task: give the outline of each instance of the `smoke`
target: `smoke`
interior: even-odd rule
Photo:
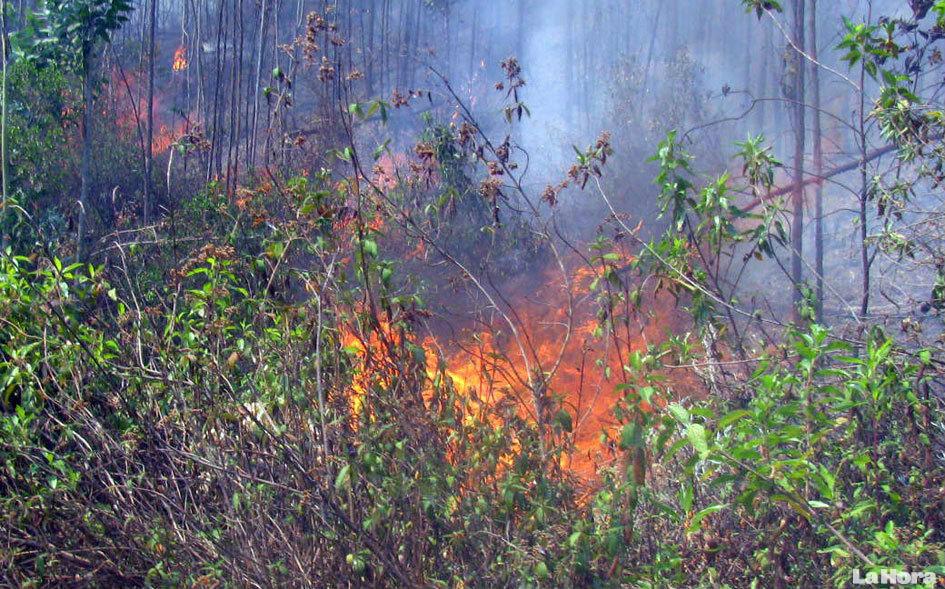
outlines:
[[[242,172],[263,161],[278,162],[288,171],[325,166],[324,152],[337,146],[326,118],[340,96],[340,77],[356,69],[360,75],[346,100],[386,99],[415,90],[430,90],[433,98],[394,113],[389,124],[364,140],[379,143],[392,136],[395,151],[408,154],[428,119],[443,125],[457,120],[455,106],[431,68],[442,74],[496,143],[510,133],[527,191],[537,200],[544,187],[561,181],[576,158],[573,148],[586,149],[604,130],[610,133],[615,153],[604,170],[603,185],[616,207],[649,227],[658,228],[654,164],[646,163],[668,131],[676,129],[700,174],[740,173],[732,163],[735,141],[763,132],[778,159],[789,163],[792,151],[792,116],[784,88],[790,88],[789,15],[776,13],[758,19],[735,0],[517,0],[504,2],[472,0],[351,0],[345,3],[217,0],[202,3],[174,2],[160,5],[158,88],[168,129],[177,129],[186,116],[213,147],[197,167],[211,177],[233,168],[230,157],[249,159]],[[857,106],[844,72],[849,71],[835,48],[843,33],[842,16],[863,21],[869,12],[909,16],[908,4],[891,0],[818,2],[819,54],[823,69],[824,138],[828,163],[845,163],[855,156],[848,123]],[[609,213],[598,195],[570,188],[559,195],[560,226],[580,238],[588,237]],[[509,125],[501,113],[506,94],[494,87],[504,77],[499,64],[512,55],[519,60],[526,83],[520,96],[530,115]],[[286,49],[306,36],[307,14],[320,14],[332,26],[331,43],[322,38],[313,63],[306,65],[301,49]],[[138,9],[120,41],[135,55],[143,37],[145,11]],[[324,85],[319,72],[327,60],[339,79]],[[849,206],[849,196],[840,191],[831,200],[839,211]],[[839,214],[831,217],[838,235],[848,219]],[[138,66],[129,59],[124,65],[130,71]],[[281,151],[263,157],[261,150]]]

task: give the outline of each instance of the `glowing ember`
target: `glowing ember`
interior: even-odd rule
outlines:
[[[186,55],[186,48],[182,46],[175,51],[172,66],[173,72],[179,72],[187,69],[189,65]]]

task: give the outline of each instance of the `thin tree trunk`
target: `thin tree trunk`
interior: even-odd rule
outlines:
[[[480,11],[475,8],[477,7],[472,7],[472,23],[470,33],[469,73],[469,79],[472,80],[475,75],[476,69],[477,37],[479,28],[479,15]]]
[[[384,95],[388,94],[390,90],[390,54],[389,39],[390,35],[389,31],[390,23],[390,0],[384,0],[384,5],[382,15],[380,49],[380,64],[381,62],[380,74],[381,94]]]
[[[249,163],[251,167],[255,165],[255,161],[258,127],[259,97],[261,82],[263,57],[265,49],[265,42],[264,44],[266,23],[267,0],[262,0],[260,10],[260,23],[258,35],[257,56],[256,68],[254,81],[252,119],[251,141],[248,155]]]
[[[146,227],[150,224],[150,216],[152,201],[153,140],[154,130],[154,79],[156,11],[157,0],[151,0],[149,14],[148,49],[148,81],[147,102],[146,141],[144,182],[143,222]]]
[[[816,301],[815,305],[816,321],[820,324],[824,324],[824,266],[823,203],[823,157],[821,109],[821,93],[818,60],[817,7],[817,0],[810,0],[809,28],[810,40],[810,47],[809,52],[814,63],[811,63],[811,82],[813,109],[813,172],[818,181],[815,185],[815,245]]]
[[[221,54],[223,49],[222,39],[223,33],[223,17],[225,0],[219,0],[219,7],[217,19],[217,34],[215,56],[215,65],[213,91],[213,100],[207,105],[211,123],[210,138],[210,151],[208,158],[206,181],[208,182],[213,178],[214,166],[219,149],[218,143],[219,125],[219,106],[220,102],[219,95],[222,82],[223,67]],[[216,170],[219,174],[219,165]]]
[[[408,69],[408,83],[407,88],[411,90],[415,88],[416,73],[417,69],[415,61],[419,53],[423,6],[422,0],[418,0],[416,4],[414,16],[414,21],[412,25],[413,32],[412,39],[412,44],[408,44],[408,54],[406,62]]]
[[[665,2],[659,2],[657,9],[655,14],[647,52],[646,63],[644,68],[642,89],[645,94],[647,90],[649,72],[651,68],[654,53],[654,49],[659,29],[662,12]]]
[[[229,21],[232,10],[228,8],[225,12],[221,24],[223,28],[222,47],[220,58],[221,66],[219,84],[216,90],[220,95],[219,103],[215,107],[217,121],[216,125],[219,145],[216,151],[215,169],[217,178],[225,180],[224,163],[223,157],[227,146],[227,134],[228,99],[226,86],[233,74],[232,67],[232,60],[227,57],[231,47],[231,42]],[[220,4],[228,4],[227,0],[223,0]]]
[[[196,63],[196,111],[198,115],[203,112],[204,104],[203,50],[202,29],[201,11],[197,7],[194,0],[191,0],[191,4],[194,15],[194,32],[193,53]],[[207,117],[204,116],[204,122]]]
[[[582,46],[582,73],[581,77],[582,83],[581,97],[583,101],[583,111],[585,116],[582,119],[584,126],[583,131],[588,132],[590,128],[590,105],[589,101],[590,94],[589,81],[591,77],[591,60],[592,56],[589,47],[589,41],[591,36],[589,32],[588,20],[590,19],[588,2],[585,0],[582,12],[582,37],[583,41]]]
[[[367,97],[375,97],[375,78],[376,60],[377,56],[375,44],[375,24],[376,14],[378,7],[370,3],[369,12],[369,18],[366,27],[367,36],[365,44],[364,60],[366,91]],[[361,28],[365,28],[363,24]]]
[[[797,48],[794,93],[795,98],[794,109],[795,138],[794,163],[794,188],[792,198],[793,211],[791,233],[791,277],[793,284],[793,315],[796,321],[800,321],[799,306],[802,301],[803,258],[804,204],[804,167],[806,120],[806,107],[804,103],[805,89],[805,58],[801,54],[805,49],[805,0],[795,0],[794,11],[794,43]]]
[[[412,2],[406,2],[407,8],[401,6],[399,39],[398,56],[398,72],[397,76],[396,87],[402,89],[406,87],[407,83],[407,65],[409,48],[411,43],[410,36],[412,29],[409,25],[412,21]]]
[[[226,180],[227,194],[231,195],[235,192],[239,149],[239,118],[242,60],[242,0],[238,0],[237,5],[232,15],[233,27],[231,75],[231,90],[229,116],[229,122],[226,165]]]
[[[761,66],[758,76],[761,82],[760,97],[767,98],[770,96],[770,84],[771,78],[769,74],[770,69],[769,65],[771,60],[770,56],[774,51],[772,37],[772,25],[765,19],[761,24],[764,28],[763,44],[761,48],[762,57]],[[759,103],[757,124],[760,129],[766,128],[768,116],[767,101],[763,101]]]
[[[451,40],[446,43],[445,70],[447,79],[453,79],[453,43],[451,42],[452,38],[452,12],[450,3],[446,3],[443,9],[443,13],[445,38]]]
[[[574,103],[575,90],[574,85],[574,72],[575,52],[574,29],[574,6],[572,2],[566,2],[566,46],[565,73],[566,85],[565,100],[566,116],[568,121],[573,121],[575,108]]]
[[[185,1],[180,4],[181,34],[181,40],[180,47],[186,60],[192,60],[194,52],[191,48],[193,44],[190,29],[191,24],[188,3]],[[185,106],[186,112],[191,112],[193,107],[192,90],[193,68],[189,67],[189,62],[184,71],[185,97]]]
[[[861,191],[859,197],[860,251],[861,271],[862,277],[860,315],[864,319],[868,316],[870,302],[871,264],[868,245],[867,203],[869,194],[867,162],[867,133],[866,126],[867,122],[866,105],[866,74],[865,65],[861,63],[860,78],[860,88],[858,122],[858,136],[861,160],[860,170],[861,182]],[[867,22],[871,22],[872,13],[871,3]]]
[[[81,167],[80,173],[81,177],[78,220],[77,224],[76,259],[79,263],[83,261],[83,248],[85,236],[87,208],[89,198],[91,178],[92,132],[93,105],[92,76],[93,59],[90,50],[86,50],[83,59],[83,111],[81,131],[82,148]]]
[[[2,202],[0,202],[0,247],[5,251],[10,242],[10,236],[7,230],[6,221],[8,214],[8,187],[9,181],[7,161],[7,62],[7,23],[5,10],[0,10],[0,40],[2,52],[0,56],[2,60],[2,87],[0,87],[0,133],[0,174],[2,174]]]
[[[755,52],[755,25],[751,22],[745,19],[746,31],[745,46],[747,49],[745,57],[745,67],[742,87],[750,92],[753,78],[753,68],[755,64],[752,58]],[[750,120],[746,118],[744,125],[747,127],[746,132],[751,132],[751,127]]]

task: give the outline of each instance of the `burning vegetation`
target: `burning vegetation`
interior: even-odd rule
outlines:
[[[737,587],[840,586],[880,569],[945,579],[945,429],[945,250],[943,220],[942,3],[875,0],[866,11],[847,3],[667,0],[533,3],[366,1],[311,5],[223,0],[176,5],[147,0],[47,0],[39,12],[5,11],[0,138],[0,503],[0,580],[12,586]]]
[[[172,71],[177,72],[181,72],[189,68],[189,62],[187,58],[187,51],[186,47],[180,47],[174,51],[172,66]]]

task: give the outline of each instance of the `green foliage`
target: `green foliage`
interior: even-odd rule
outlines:
[[[706,399],[672,403],[662,411],[652,412],[653,399],[679,399],[681,391],[664,372],[700,358],[712,367],[712,354],[727,345],[737,350],[737,338],[716,336],[731,324],[730,301],[714,260],[732,257],[736,248],[747,249],[746,262],[755,254],[775,255],[774,246],[785,242],[783,229],[770,233],[777,209],[753,217],[756,229],[739,229],[737,221],[746,217],[726,200],[732,181],[725,174],[698,187],[687,155],[671,133],[656,154],[662,211],[673,221],[663,236],[643,246],[644,253],[629,267],[641,274],[634,282],[656,281],[656,292],[667,287],[713,347],[700,352],[685,338],[670,338],[633,355],[625,368],[627,397],[614,410],[622,424],[618,442],[626,454],[627,482],[637,500],[629,518],[646,534],[668,538],[634,571],[640,575],[663,554],[672,554],[688,566],[702,557],[708,562],[694,576],[706,583],[718,574],[712,563],[743,562],[737,572],[730,570],[724,579],[735,586],[768,585],[786,577],[803,586],[847,585],[855,569],[903,568],[913,571],[940,572],[945,564],[945,543],[938,531],[945,524],[929,496],[945,475],[941,461],[934,457],[943,407],[932,391],[934,352],[905,350],[880,329],[871,330],[863,342],[849,343],[815,322],[807,308],[808,327],[789,329],[778,352],[748,361],[742,377],[720,382],[719,376],[705,377],[714,393]],[[613,329],[627,300],[638,308],[646,305],[640,288],[624,283],[613,243],[601,238],[594,245],[602,277],[592,287],[600,292],[604,333]],[[757,138],[738,144],[749,184],[767,191],[775,162]],[[640,490],[640,461],[657,463],[666,476]],[[644,399],[649,412],[634,413]]]
[[[782,12],[783,8],[780,1],[773,0],[741,0],[742,4],[748,13],[754,11],[759,19],[767,12],[771,11]]]
[[[895,566],[932,570],[942,559],[941,513],[932,497],[944,474],[933,452],[942,407],[928,389],[937,359],[930,351],[912,355],[877,330],[859,347],[844,343],[816,324],[789,334],[784,351],[764,356],[733,395],[686,403],[665,371],[700,357],[699,346],[687,337],[671,337],[627,354],[614,409],[616,462],[601,470],[593,492],[561,468],[574,417],[556,408],[551,411],[554,435],[544,435],[511,393],[482,411],[481,400],[454,387],[441,360],[413,334],[424,305],[420,293],[409,291],[380,231],[345,217],[346,195],[327,173],[243,191],[240,202],[228,202],[213,185],[185,206],[188,227],[210,241],[185,253],[127,250],[125,265],[109,268],[68,266],[41,256],[0,258],[0,348],[2,501],[12,579],[40,584],[85,570],[81,555],[92,546],[101,556],[95,578],[105,584],[203,584],[238,580],[267,585],[289,585],[302,576],[319,583],[464,585],[691,586],[723,579],[714,562],[741,563],[723,575],[729,585],[769,584],[783,574],[810,586],[846,582],[853,567]],[[730,178],[723,176],[697,189],[686,156],[669,138],[660,153],[667,212],[684,220],[648,246],[650,257],[633,265],[677,286],[696,320],[716,325],[719,297],[685,235],[720,249],[748,241],[728,198]],[[602,238],[591,247],[603,336],[617,334],[627,309],[643,305],[642,293],[626,289],[619,243]],[[164,281],[131,280],[165,255],[176,262]],[[769,161],[758,143],[745,151],[746,159]],[[297,568],[318,558],[324,566]]]
[[[721,261],[732,254],[730,250],[735,247],[747,248],[742,258],[745,265],[750,258],[775,257],[775,248],[787,242],[786,230],[779,216],[780,208],[778,202],[767,202],[760,212],[750,213],[741,210],[735,203],[735,196],[741,191],[732,187],[733,181],[728,174],[723,174],[699,187],[694,183],[690,155],[679,145],[675,132],[670,132],[652,159],[660,165],[655,181],[660,189],[658,199],[662,216],[671,218],[670,227],[660,238],[644,246],[643,251],[633,266],[638,273],[656,279],[657,291],[665,288],[678,300],[681,295],[688,297],[688,308],[699,325],[705,326],[723,312],[734,295],[734,287],[723,284],[717,279]],[[746,178],[751,184],[741,190],[755,192],[763,190],[779,164],[762,145],[763,138],[759,137],[738,144]]]
[[[439,238],[467,261],[501,257],[504,272],[516,273],[513,256],[537,247],[529,225],[498,206],[518,182],[510,142],[484,145],[479,129],[438,124],[430,117],[410,163],[421,173],[367,189],[354,144],[331,152],[336,169],[321,168],[307,177],[250,182],[231,193],[215,182],[181,201],[148,243],[114,243],[103,266],[65,265],[37,241],[55,239],[40,217],[0,257],[0,515],[4,580],[23,587],[85,582],[105,586],[550,586],[605,587],[846,585],[854,569],[903,568],[941,572],[944,565],[942,350],[904,345],[883,329],[835,330],[814,323],[776,328],[737,307],[737,279],[754,260],[775,258],[787,240],[777,201],[749,214],[735,205],[739,193],[761,198],[772,190],[778,162],[760,135],[735,145],[742,178],[725,173],[703,179],[674,131],[658,146],[657,200],[668,227],[647,242],[616,213],[589,249],[590,290],[597,307],[595,333],[618,360],[600,359],[596,367],[613,387],[612,427],[601,433],[601,453],[610,457],[590,484],[565,468],[582,415],[543,389],[546,375],[496,389],[488,400],[460,386],[421,329],[429,313],[391,221]],[[10,98],[13,186],[22,210],[37,212],[67,188],[68,178],[45,173],[49,159],[68,161],[66,126],[72,123],[66,68],[15,64]],[[902,51],[895,26],[846,24],[844,58],[883,85],[874,114],[885,137],[900,140],[905,161],[927,162],[925,139],[942,127],[942,113],[921,108],[912,78],[895,64]],[[127,17],[129,5],[121,0],[50,1],[32,47],[37,57],[65,60],[87,75],[90,55]],[[870,196],[887,223],[884,246],[907,257],[918,250],[893,226],[914,188],[876,182]],[[595,185],[613,149],[607,135],[578,156],[565,185]],[[375,101],[350,105],[346,113],[360,124],[386,123],[389,105]],[[519,97],[520,67],[509,59],[508,121],[529,113]],[[660,338],[640,337],[639,322],[656,315],[670,317]],[[945,307],[945,271],[937,267],[930,306]],[[759,15],[782,9],[781,3],[744,0]],[[522,408],[527,397],[537,398],[537,417]],[[937,19],[945,17],[945,2],[933,6]],[[391,154],[383,143],[374,158]]]
[[[22,39],[24,50],[29,57],[45,62],[52,61],[70,64],[78,73],[85,73],[90,66],[89,61],[99,43],[106,43],[128,18],[134,6],[127,0],[45,0],[41,11],[36,14],[37,21]]]
[[[65,217],[59,207],[62,194],[73,187],[71,171],[75,169],[75,157],[70,144],[70,131],[76,127],[77,100],[68,92],[70,80],[57,68],[38,68],[29,61],[21,60],[10,63],[8,99],[8,141],[11,197],[17,206],[16,213],[5,218],[7,225],[2,231],[11,237],[11,243],[16,251],[30,251],[37,240],[49,247],[61,239],[66,231]]]
[[[872,78],[879,79],[881,74],[881,66],[890,59],[896,57],[902,50],[893,39],[896,24],[889,22],[882,25],[862,23],[856,23],[848,19],[844,19],[845,32],[844,36],[836,47],[845,52],[840,58],[852,67],[859,63]]]
[[[936,0],[931,10],[936,16],[936,25],[941,28],[945,25],[945,1],[941,0]]]
[[[802,565],[796,573],[814,583],[823,583],[828,569],[839,586],[846,583],[853,568],[906,566],[913,570],[932,570],[941,564],[942,546],[930,544],[930,528],[941,520],[924,498],[939,476],[927,460],[930,440],[923,432],[924,424],[896,419],[902,414],[919,415],[934,409],[930,399],[917,394],[924,382],[921,362],[904,362],[891,340],[880,332],[872,334],[862,354],[854,357],[849,345],[831,339],[829,331],[813,324],[809,332],[797,332],[790,344],[799,359],[792,367],[764,361],[750,379],[752,394],[747,404],[740,407],[716,400],[687,410],[678,405],[670,408],[680,435],[694,451],[685,464],[694,477],[689,484],[700,487],[712,513],[731,511],[735,517],[781,527],[766,530],[791,547],[792,556]],[[892,540],[887,531],[895,528],[915,542],[907,546]],[[699,530],[706,517],[694,514],[692,527]],[[818,563],[829,559],[830,568]],[[679,452],[678,444],[668,452]]]
[[[771,147],[764,147],[765,139],[764,134],[753,137],[749,136],[746,140],[735,143],[738,149],[735,156],[743,161],[742,171],[751,186],[760,188],[765,191],[770,190],[774,184],[774,175],[776,168],[781,167],[781,162],[776,159],[772,153]]]

